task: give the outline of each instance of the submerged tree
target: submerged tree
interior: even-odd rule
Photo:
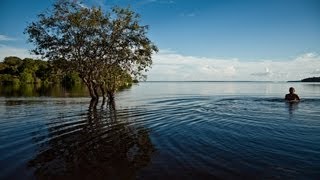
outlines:
[[[52,11],[49,11],[38,16],[38,21],[32,23],[27,27],[25,32],[29,35],[29,41],[35,44],[35,48],[33,52],[38,55],[42,55],[45,59],[55,62],[66,71],[74,71],[78,73],[80,77],[87,86],[91,97],[96,100],[99,96],[99,89],[104,97],[106,91],[112,99],[114,93],[128,76],[132,79],[140,79],[144,77],[143,72],[147,71],[152,63],[151,55],[157,51],[157,47],[153,44],[147,36],[148,26],[139,25],[139,15],[128,8],[113,7],[110,12],[105,13],[99,8],[87,8],[82,6],[75,1],[61,0],[55,3]],[[127,73],[127,76],[122,75]]]

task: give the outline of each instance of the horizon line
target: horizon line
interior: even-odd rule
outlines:
[[[248,80],[241,80],[237,81],[233,80],[227,81],[222,81],[218,80],[220,81],[210,80],[189,80],[191,81],[187,80],[171,80],[165,81],[167,80],[161,80],[157,81],[153,80],[149,81],[148,80],[144,81],[138,81],[141,82],[302,82],[301,80],[291,81],[262,81],[256,80],[258,81]]]

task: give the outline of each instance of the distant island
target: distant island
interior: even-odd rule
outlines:
[[[291,81],[287,81],[290,82],[320,82],[320,77],[308,77],[310,78],[301,79],[303,80]]]
[[[311,78],[306,78],[301,80],[301,82],[320,82],[320,77],[309,77]]]

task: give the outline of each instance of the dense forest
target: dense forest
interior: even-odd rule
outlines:
[[[6,57],[0,64],[0,85],[7,85],[36,84],[42,84],[46,85],[51,84],[59,84],[67,87],[82,83],[81,79],[77,73],[73,71],[67,71],[67,72],[60,68],[58,66],[55,62],[41,60],[37,59],[27,58],[22,59],[14,56]],[[120,88],[131,86],[133,82],[132,78],[128,75],[125,81],[121,84]]]
[[[19,57],[11,56],[5,58],[0,64],[0,82],[2,85],[11,84],[59,84],[57,83],[72,85],[76,83],[80,83],[81,81],[76,72],[68,72],[66,73],[58,68],[52,63],[47,61],[36,59],[29,58],[21,59]]]

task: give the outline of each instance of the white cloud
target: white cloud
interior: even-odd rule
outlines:
[[[259,72],[251,73],[251,75],[256,76],[269,76],[273,73],[271,72],[270,71],[268,67],[266,67],[265,70],[265,72]]]
[[[298,80],[309,77],[320,75],[320,55],[313,53],[307,53],[287,61],[260,60],[254,61],[241,61],[235,58],[225,59],[212,58],[188,56],[182,55],[170,50],[162,50],[157,54],[153,55],[153,66],[147,74],[149,81],[228,81],[251,80],[255,80],[260,81],[264,80],[271,81],[279,81]],[[0,44],[0,61],[9,56],[16,56],[22,58],[31,57],[36,59],[36,55],[31,55],[27,49],[14,47]]]
[[[5,57],[12,56],[16,56],[20,58],[24,58],[29,57],[35,58],[36,56],[30,54],[28,50],[26,49],[13,47],[1,44],[0,45],[0,61],[2,61]]]
[[[11,37],[5,36],[7,35],[1,35],[0,33],[0,41],[15,41],[16,39]]]
[[[314,74],[320,73],[319,69],[320,65],[320,55],[313,53],[308,53],[292,59],[288,61],[259,60],[255,61],[241,61],[235,58],[233,59],[217,59],[201,57],[184,56],[174,52],[166,50],[164,51],[160,50],[161,51],[153,56],[154,63],[152,68],[148,73],[148,81],[160,81],[164,80],[177,81],[186,81],[190,80],[194,81],[198,80],[209,81],[226,81],[249,80],[256,80],[260,81],[264,80],[271,81],[278,81],[299,80],[311,76]]]
[[[315,69],[315,70],[311,72],[311,74],[316,75],[320,75],[320,69]]]

